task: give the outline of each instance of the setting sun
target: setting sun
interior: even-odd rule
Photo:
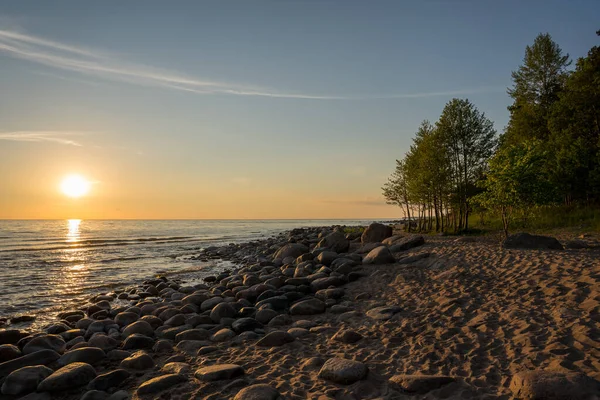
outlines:
[[[61,191],[67,196],[75,198],[81,197],[85,195],[89,192],[91,184],[88,180],[83,177],[79,175],[71,175],[63,179],[60,186]]]

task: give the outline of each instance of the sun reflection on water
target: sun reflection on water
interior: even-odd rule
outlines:
[[[68,225],[67,242],[75,242],[79,241],[80,237],[80,229],[81,219],[69,219],[71,220],[67,220]]]

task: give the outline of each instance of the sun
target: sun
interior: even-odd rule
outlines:
[[[62,180],[60,187],[61,190],[66,196],[76,198],[81,197],[85,195],[89,192],[91,184],[87,179],[79,175],[69,175]]]

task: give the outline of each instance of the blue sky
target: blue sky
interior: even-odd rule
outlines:
[[[549,32],[566,53],[577,59],[597,43],[599,1],[324,1],[205,1],[51,2],[18,1],[0,3],[0,218],[68,217],[145,218],[322,218],[395,217],[402,212],[384,204],[379,189],[408,146],[421,120],[436,120],[446,102],[455,97],[468,98],[491,119],[500,133],[508,120],[510,73],[521,64],[525,47],[541,32]],[[62,198],[56,189],[62,176],[79,172],[95,183],[90,198],[76,202]]]

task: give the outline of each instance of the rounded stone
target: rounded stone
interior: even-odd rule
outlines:
[[[94,368],[90,365],[85,363],[75,362],[59,369],[42,381],[39,385],[37,389],[40,392],[48,391],[51,392],[65,390],[86,385],[97,376]]]
[[[355,361],[342,358],[332,358],[327,360],[319,372],[318,377],[330,381],[341,384],[351,384],[365,378],[368,373],[368,368],[362,363]]]
[[[53,370],[47,367],[40,365],[35,366],[30,366],[21,368],[9,374],[6,378],[1,388],[2,395],[17,395],[32,392],[36,390],[40,382],[52,374]]]
[[[226,379],[230,379],[244,374],[244,370],[241,366],[234,364],[219,364],[211,366],[199,368],[195,373],[195,377],[200,380],[205,381],[214,381]]]

